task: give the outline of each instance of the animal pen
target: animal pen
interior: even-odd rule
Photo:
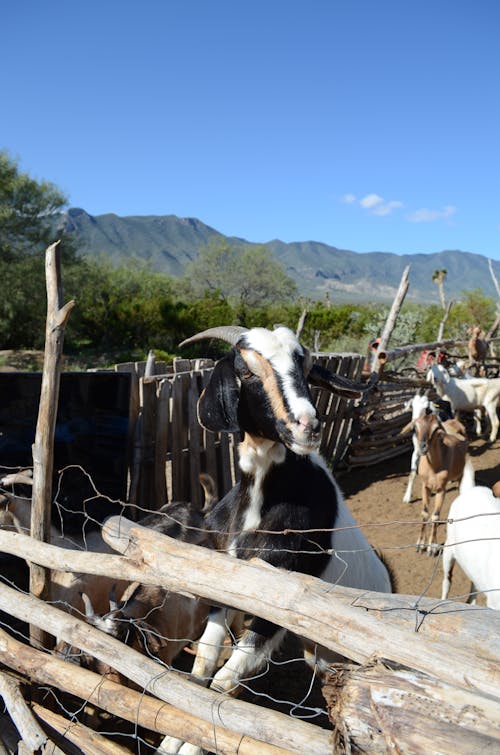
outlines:
[[[325,726],[193,684],[181,669],[173,670],[149,653],[143,654],[85,622],[81,615],[51,604],[37,580],[31,579],[29,593],[0,582],[0,608],[7,629],[0,629],[0,690],[7,712],[0,735],[8,752],[152,753],[164,734],[192,742],[210,752],[246,755],[324,754],[343,751],[467,753],[500,749],[500,615],[490,610],[410,595],[369,593],[264,565],[259,560],[243,561],[159,534],[126,517],[128,509],[158,509],[169,501],[190,500],[202,504],[199,474],[205,471],[215,479],[220,496],[238,479],[235,451],[238,438],[204,432],[196,420],[196,402],[212,368],[209,363],[177,360],[171,370],[164,365],[126,365],[116,369],[132,373],[130,437],[130,481],[124,515],[110,516],[103,527],[103,539],[117,554],[65,548],[45,542],[49,537],[0,528],[0,552],[24,559],[41,570],[56,570],[158,586],[193,599],[235,608],[262,617],[346,659],[331,668],[322,685],[330,723]],[[402,407],[423,381],[387,374],[367,401],[356,404],[316,389],[314,397],[324,425],[321,450],[335,470],[356,469],[409,451],[411,440],[400,432],[411,416]],[[316,355],[329,368],[353,378],[361,378],[364,357],[353,354]],[[87,667],[76,665],[53,651],[51,637],[78,651],[75,656],[96,661]],[[42,458],[52,458],[34,443],[34,478]],[[30,625],[30,643],[10,629]],[[119,733],[117,721],[131,722],[125,734]],[[57,388],[59,376],[54,362],[51,385]],[[45,403],[51,387],[46,385],[39,403]],[[119,672],[118,681],[108,670]]]

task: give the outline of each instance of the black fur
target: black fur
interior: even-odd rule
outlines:
[[[331,556],[326,552],[330,547],[331,536],[330,531],[335,520],[337,508],[336,490],[324,469],[316,464],[309,456],[298,456],[287,450],[285,461],[281,464],[272,465],[264,481],[263,488],[264,499],[261,511],[261,521],[257,531],[242,532],[244,518],[249,499],[249,488],[253,479],[244,473],[240,482],[222,499],[214,507],[207,520],[207,526],[214,533],[214,548],[226,551],[232,546],[238,558],[246,559],[258,557],[275,566],[316,576],[321,574]],[[317,530],[312,532],[294,532],[294,530]]]

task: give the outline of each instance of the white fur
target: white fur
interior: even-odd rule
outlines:
[[[487,606],[500,611],[500,499],[496,498],[488,487],[476,486],[463,492],[453,501],[448,515],[447,536],[443,551],[443,570],[442,599],[446,599],[449,593],[453,566],[456,561],[472,582],[472,589],[485,593]]]
[[[302,396],[298,395],[293,383],[293,374],[296,368],[294,356],[297,352],[304,356],[304,350],[294,333],[289,328],[279,327],[272,331],[261,328],[253,328],[245,334],[245,341],[249,347],[261,354],[281,377],[284,393],[294,418],[306,417],[315,422],[316,418],[316,410],[312,403]]]
[[[471,411],[483,407],[488,415],[491,428],[489,439],[491,443],[496,439],[500,423],[497,414],[497,407],[500,400],[500,378],[489,379],[483,378],[460,379],[451,377],[445,368],[440,365],[432,365],[427,375],[427,381],[434,384],[439,395],[451,403],[454,412],[465,411]]]
[[[417,473],[418,467],[418,463],[420,456],[418,442],[414,432],[412,436],[413,450],[411,459],[410,474],[406,490],[403,499],[403,503],[411,503],[413,486]],[[411,399],[410,399],[404,407],[405,411],[412,410],[412,421],[418,418],[429,406],[429,400],[427,396],[418,393]]]

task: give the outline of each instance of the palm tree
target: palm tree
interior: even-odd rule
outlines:
[[[438,286],[439,294],[441,305],[444,310],[446,309],[446,303],[444,289],[444,280],[447,274],[447,270],[445,269],[440,270],[436,269],[433,274],[432,279],[434,283]]]

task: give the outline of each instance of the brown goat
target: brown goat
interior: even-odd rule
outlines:
[[[469,367],[475,368],[477,375],[484,375],[484,364],[488,350],[488,342],[481,337],[482,331],[479,326],[475,326],[472,330],[472,334],[468,344]]]
[[[422,481],[422,524],[420,534],[416,544],[417,550],[432,555],[438,555],[439,547],[436,541],[438,522],[448,483],[452,481],[461,481],[465,476],[468,485],[474,485],[474,474],[471,463],[467,459],[468,443],[463,425],[455,419],[441,422],[435,413],[422,414],[411,424],[414,428],[420,454],[418,474]],[[429,523],[430,502],[431,493],[435,495],[433,512]],[[427,541],[425,535],[430,522],[431,525]]]

